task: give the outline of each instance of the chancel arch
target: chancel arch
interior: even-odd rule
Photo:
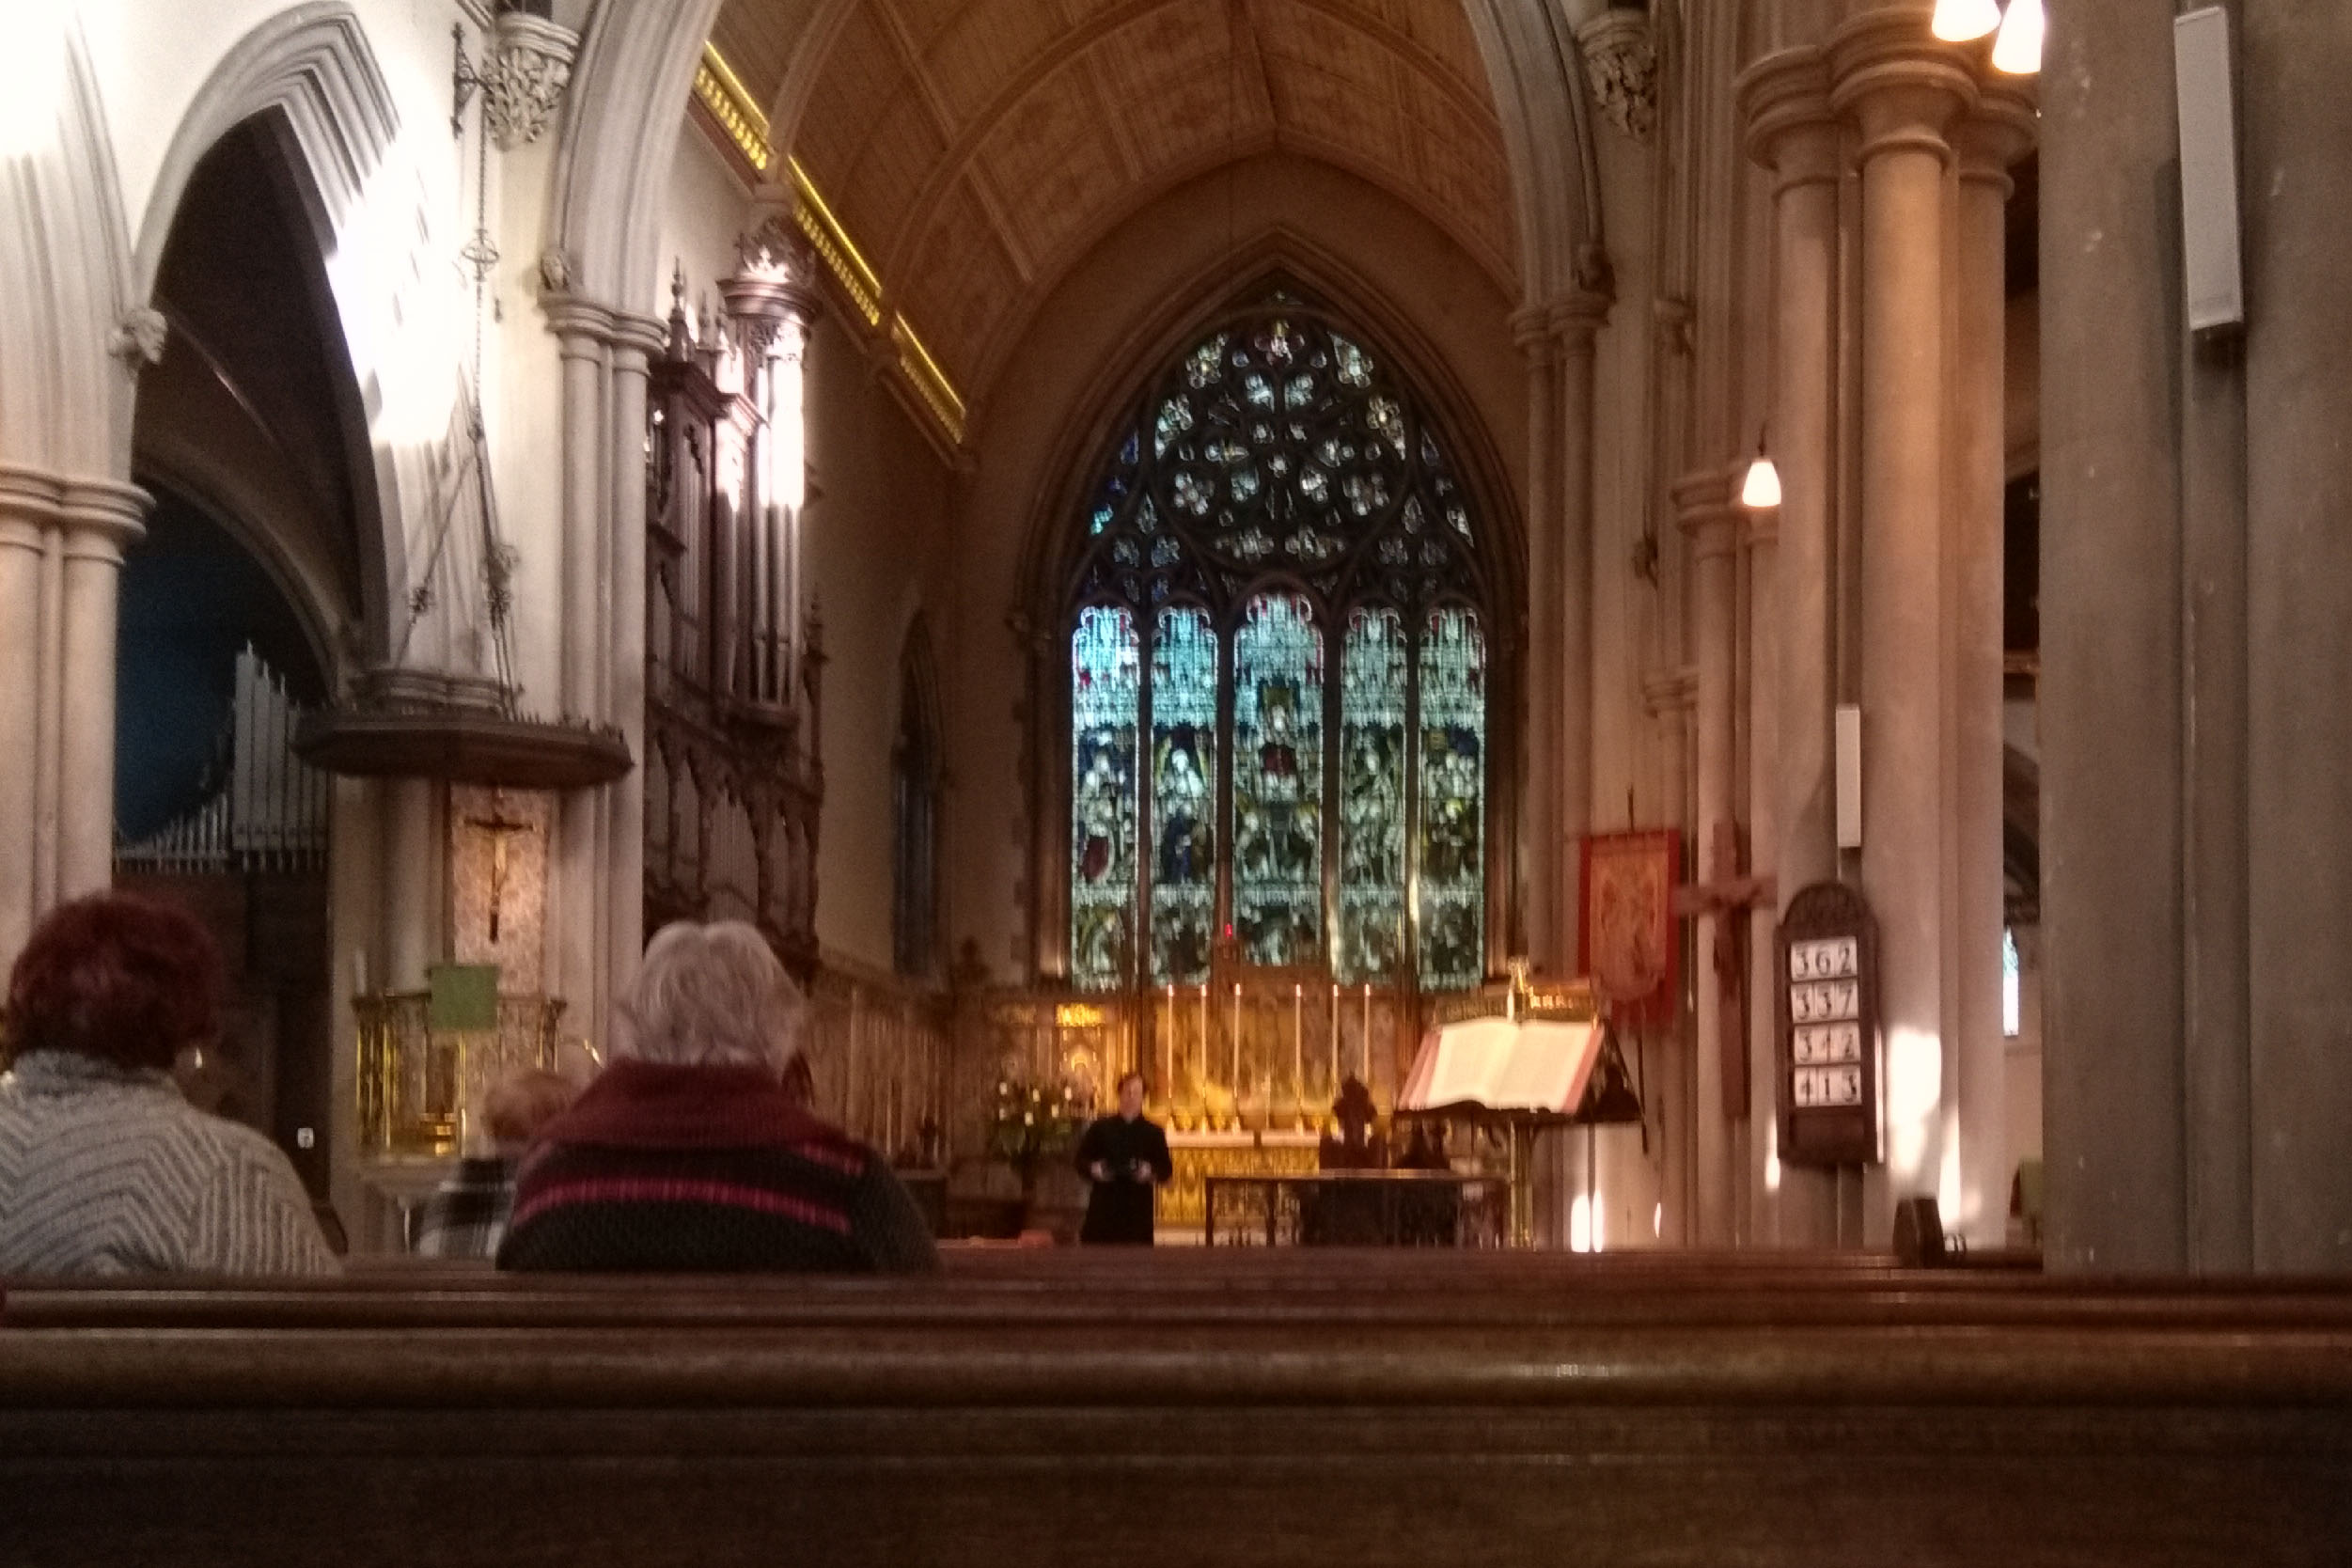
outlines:
[[[1039,805],[1032,816],[1058,874],[1038,902],[1040,968],[1083,992],[1200,986],[1239,968],[1320,974],[1327,984],[1448,991],[1483,980],[1510,939],[1517,619],[1512,529],[1488,522],[1491,492],[1459,465],[1451,423],[1373,332],[1278,274],[1192,321],[1095,443],[1036,559]]]

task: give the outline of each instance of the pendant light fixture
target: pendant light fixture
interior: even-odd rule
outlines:
[[[1776,466],[1766,451],[1764,431],[1760,430],[1757,451],[1747,469],[1740,494],[1740,505],[1750,510],[1770,510],[1781,504],[1781,488]]]
[[[2013,74],[2033,74],[2040,71],[2045,29],[2045,15],[2042,0],[2010,0],[1992,50],[1992,62],[1998,70]]]
[[[1999,0],[1938,0],[1930,25],[1935,38],[1948,41],[1967,41],[1991,35],[1999,26],[2001,18]]]
[[[2008,0],[2005,12],[1999,0],[1936,0],[1930,25],[1934,38],[1961,43],[1997,33],[1991,58],[1996,69],[2011,74],[2034,74],[2040,68],[2045,21],[2043,0]]]

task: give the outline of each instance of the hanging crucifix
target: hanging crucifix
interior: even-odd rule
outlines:
[[[466,818],[466,824],[488,835],[491,842],[488,925],[488,940],[494,948],[500,941],[503,899],[509,870],[509,840],[515,835],[531,831],[534,823],[509,817],[504,808],[503,792],[494,790],[489,816]]]
[[[1737,1119],[1748,1115],[1748,1048],[1745,1019],[1747,922],[1741,916],[1750,905],[1777,903],[1777,879],[1742,875],[1739,828],[1730,821],[1717,821],[1711,833],[1704,881],[1676,887],[1671,904],[1675,915],[1686,917],[1714,917],[1712,959],[1718,989],[1718,1046],[1725,1116]]]

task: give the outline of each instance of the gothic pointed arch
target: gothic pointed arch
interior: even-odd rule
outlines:
[[[121,195],[99,92],[79,24],[68,8],[64,19],[28,17],[10,45],[24,55],[24,80],[9,89],[31,100],[13,108],[33,128],[50,108],[54,132],[0,159],[0,200],[10,216],[0,227],[0,505],[26,512],[105,520],[103,525],[133,532],[146,499],[127,485],[133,378],[150,340],[131,314],[136,297]]]
[[[316,0],[269,17],[229,49],[194,97],[167,147],[138,232],[135,264],[138,298],[155,306],[167,247],[198,167],[237,129],[250,125],[290,197],[307,218],[307,238],[315,246],[321,294],[312,305],[348,371],[355,398],[337,411],[350,452],[361,637],[368,656],[383,658],[391,631],[389,606],[407,597],[404,505],[426,505],[428,451],[447,419],[429,420],[418,409],[446,408],[447,387],[400,346],[415,268],[401,243],[414,247],[425,201],[422,184],[399,158],[400,117],[360,18],[344,0]]]
[[[1497,672],[1512,650],[1510,546],[1460,469],[1443,416],[1372,333],[1313,292],[1278,274],[1205,314],[1145,378],[1111,437],[1090,455],[1084,487],[1038,556],[1042,692],[1058,723],[1040,726],[1041,767],[1058,802],[1036,819],[1063,842],[1056,895],[1039,902],[1047,963],[1082,990],[1205,983],[1220,943],[1244,965],[1324,968],[1337,980],[1447,989],[1478,983],[1506,924],[1509,767],[1496,737]]]

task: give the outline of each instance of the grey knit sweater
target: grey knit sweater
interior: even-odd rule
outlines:
[[[242,1275],[323,1275],[339,1271],[315,1220],[306,1194],[286,1156],[258,1132],[195,1109],[162,1073],[127,1071],[74,1054],[38,1051],[23,1057],[0,1082],[0,1277],[186,1273]]]

